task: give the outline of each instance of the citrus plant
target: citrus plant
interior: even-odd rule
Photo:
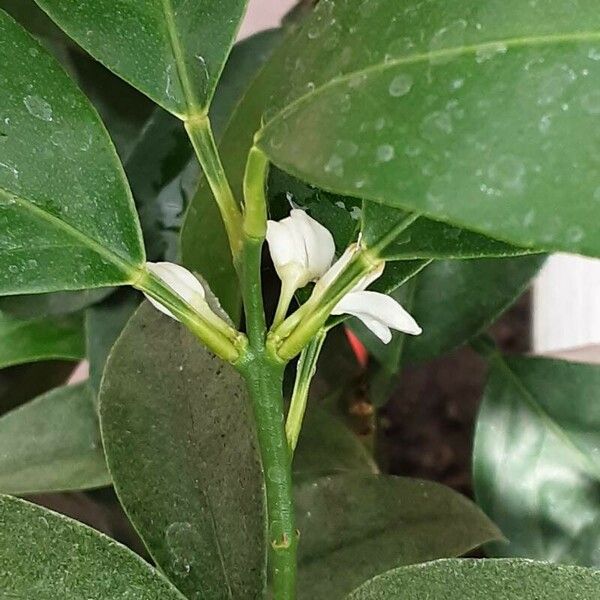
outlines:
[[[248,0],[35,0],[2,0],[0,15],[0,263],[0,367],[52,360],[89,360],[89,381],[60,387],[46,379],[0,418],[0,532],[0,596],[11,598],[137,599],[450,598],[597,598],[600,594],[597,547],[598,419],[593,403],[597,368],[536,359],[506,358],[479,334],[524,291],[550,251],[600,256],[599,126],[600,122],[600,16],[594,3],[416,0],[324,0],[299,5],[280,26],[233,45]],[[437,483],[384,474],[385,460],[339,419],[339,393],[352,377],[341,365],[340,327],[353,331],[376,360],[368,388],[375,409],[388,399],[391,383],[403,367],[471,341],[492,364],[475,442],[475,479],[480,505]],[[93,529],[18,498],[26,494],[98,488],[111,485],[145,548],[144,557]],[[319,407],[308,398],[324,366],[331,369],[326,397]],[[459,559],[484,544],[489,559]]]

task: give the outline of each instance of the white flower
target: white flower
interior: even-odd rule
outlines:
[[[199,280],[190,271],[183,267],[174,263],[164,262],[154,263],[148,262],[146,265],[147,269],[164,283],[176,294],[187,303],[193,307],[199,312],[206,313],[207,307],[205,290]],[[174,319],[178,320],[176,316],[167,308],[158,301],[146,294],[146,297],[155,308]]]
[[[278,222],[269,220],[266,237],[273,263],[285,289],[293,288],[293,292],[318,279],[329,269],[335,255],[335,245],[331,233],[323,226],[300,209],[293,209],[288,217]]]
[[[392,338],[391,329],[414,335],[422,334],[422,330],[411,315],[394,299],[387,295],[372,291],[365,291],[368,286],[382,275],[384,268],[384,263],[366,275],[343,297],[333,309],[332,314],[337,315],[348,314],[356,317],[384,343],[389,343]],[[350,262],[358,249],[358,245],[351,245],[340,258],[319,281],[315,287],[315,293],[321,296]]]

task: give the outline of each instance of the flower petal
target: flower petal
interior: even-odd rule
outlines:
[[[356,313],[354,316],[364,323],[364,325],[385,344],[388,344],[392,339],[392,333],[389,327],[368,315],[361,313]]]
[[[371,291],[360,291],[347,294],[336,306],[332,312],[333,315],[350,314],[362,320],[368,326],[364,319],[374,320],[387,327],[413,335],[419,335],[422,330],[411,315],[395,300],[387,295]],[[370,327],[374,334],[378,335],[374,328]]]
[[[187,303],[199,310],[206,309],[205,296],[205,291],[199,280],[187,269],[177,264],[166,262],[152,263],[148,262],[146,266],[148,270],[160,279],[174,292]],[[174,314],[159,302],[153,298],[145,294],[147,298],[153,306],[163,313],[177,320]]]
[[[303,268],[305,265],[304,254],[304,250],[299,248],[294,236],[290,229],[290,220],[288,218],[279,222],[268,220],[266,239],[269,246],[269,251],[273,262],[280,279],[283,279],[282,268],[290,264],[295,264]]]
[[[310,275],[310,280],[315,280],[321,277],[329,268],[335,256],[335,243],[332,234],[323,226],[304,211],[299,209],[293,209],[290,214],[293,221],[303,240],[307,261],[307,268]]]
[[[350,262],[357,251],[357,246],[354,244],[347,248],[343,255],[337,260],[317,282],[313,291],[311,298],[316,298],[322,295],[325,291],[337,278]]]

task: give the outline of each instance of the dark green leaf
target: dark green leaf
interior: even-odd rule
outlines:
[[[111,480],[106,467],[92,389],[85,383],[56,389],[3,416],[0,420],[0,492],[18,494],[86,489],[110,485]]]
[[[203,179],[189,206],[181,234],[181,249],[183,265],[202,274],[228,314],[237,322],[241,311],[241,304],[236,275],[222,219],[207,182]],[[258,34],[236,45],[227,64],[217,90],[211,112],[211,119],[214,123],[217,139],[231,130],[225,126],[243,94],[256,74],[283,38],[284,34],[282,30],[270,30]],[[221,147],[222,158],[230,177],[240,175],[229,172],[231,158],[228,154],[229,148]],[[246,141],[239,137],[231,150],[235,150],[237,159],[243,154]],[[237,181],[234,181],[236,191],[241,191]],[[241,167],[243,173],[245,158],[244,154]],[[246,155],[249,148],[249,144],[245,149]],[[260,111],[256,119],[260,120]]]
[[[79,312],[89,306],[99,302],[112,293],[113,288],[101,288],[88,290],[25,295],[0,297],[0,310],[18,318],[29,319],[52,316],[61,316]]]
[[[144,260],[138,221],[123,172],[113,147],[99,118],[86,99],[53,59],[19,26],[4,13],[0,12],[0,55],[12,57],[0,64],[0,189],[0,295],[90,288],[121,284],[131,281],[135,270]]]
[[[183,596],[160,574],[131,551],[94,530],[48,510],[8,496],[0,496],[0,589],[6,599],[57,598],[68,600],[82,599],[109,600],[185,600]]]
[[[330,415],[326,411],[315,406],[309,408],[305,417],[297,447],[295,451],[293,464],[294,472],[300,474],[345,471],[373,473],[377,473],[378,469],[374,460],[360,440],[338,419]]]
[[[122,503],[158,565],[185,594],[212,598],[260,598],[265,584],[266,534],[263,477],[243,382],[233,369],[209,354],[194,337],[174,321],[163,316],[146,303],[138,310],[115,345],[106,368],[101,393],[101,423],[109,467]]]
[[[412,314],[424,330],[421,336],[406,336],[405,359],[410,362],[425,361],[463,344],[486,328],[521,295],[543,264],[545,256],[537,256],[456,261],[435,261],[418,276]]]
[[[501,538],[500,532],[472,502],[448,488],[432,482],[386,476],[370,476],[362,474],[341,474],[307,481],[296,487],[296,502],[301,540],[299,553],[299,598],[303,600],[334,600],[342,598],[356,586],[383,571],[398,566],[451,556],[459,556],[488,541]]]
[[[85,322],[87,357],[89,362],[90,384],[95,393],[99,393],[101,380],[106,362],[111,349],[140,302],[140,296],[129,288],[118,292],[106,301],[91,308],[86,313]]]
[[[183,118],[202,113],[209,105],[245,10],[248,0],[198,0],[192,3],[185,0],[147,0],[143,2],[116,3],[112,0],[73,0],[67,4],[62,0],[36,0],[55,22],[95,58],[143,92],[168,111]]]
[[[478,420],[474,452],[474,474],[478,501],[485,511],[500,524],[511,544],[494,545],[491,549],[496,556],[517,556],[599,567],[598,542],[600,535],[600,459],[597,451],[600,446],[600,367],[539,358],[505,358],[495,353],[491,357],[491,371]]]
[[[85,355],[85,341],[82,316],[78,315],[56,319],[23,320],[4,314],[0,312],[0,369],[14,365],[53,359],[76,360],[82,359]]]
[[[600,189],[597,178],[600,101],[596,83],[600,74],[600,62],[596,60],[600,43],[600,14],[593,0],[580,1],[575,10],[560,0],[533,3],[513,0],[408,3],[403,9],[388,0],[373,0],[359,5],[342,0],[320,2],[313,16],[279,56],[280,80],[286,82],[288,93],[277,92],[257,142],[277,166],[321,188],[420,213],[521,246],[562,250],[600,256]]]
[[[418,565],[394,570],[373,579],[348,596],[348,600],[426,600],[523,600],[527,599],[552,600],[597,600],[600,594],[600,573],[589,569],[551,565],[520,560],[442,560],[426,565]]]

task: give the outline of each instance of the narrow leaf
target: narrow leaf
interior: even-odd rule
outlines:
[[[158,600],[184,600],[183,596],[159,573],[130,550],[94,530],[48,510],[9,496],[0,496],[0,589],[6,598],[49,598],[109,600]]]
[[[75,360],[82,359],[85,355],[85,344],[83,330],[83,321],[81,315],[76,315],[59,319],[22,320],[0,312],[0,368],[31,362],[54,359]]]

